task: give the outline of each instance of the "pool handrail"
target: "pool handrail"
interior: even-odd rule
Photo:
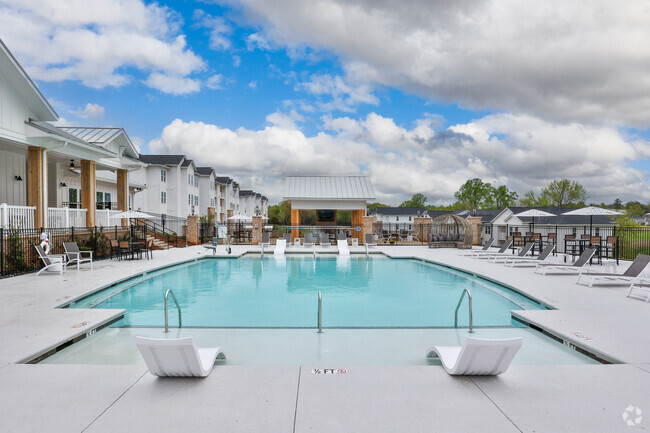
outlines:
[[[473,321],[472,300],[472,296],[470,291],[466,288],[464,288],[459,300],[457,306],[455,310],[455,327],[458,327],[458,312],[465,295],[466,294],[468,295],[469,303],[469,333],[473,333]]]
[[[181,328],[182,324],[181,309],[173,292],[172,289],[168,289],[165,294],[164,299],[164,305],[165,327],[165,331],[163,332],[169,332],[168,325],[168,295],[171,294],[174,301],[178,310],[179,320],[179,328]]]

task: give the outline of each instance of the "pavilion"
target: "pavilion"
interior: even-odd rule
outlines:
[[[365,176],[290,176],[285,179],[285,187],[284,200],[291,202],[291,216],[292,238],[299,237],[300,217],[300,210],[316,210],[316,226],[335,226],[337,210],[351,211],[352,238],[359,238],[368,202],[375,199],[374,190],[369,178]]]

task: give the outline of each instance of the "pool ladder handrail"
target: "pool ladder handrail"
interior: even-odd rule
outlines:
[[[318,292],[318,315],[317,319],[318,325],[318,333],[323,333],[322,328],[322,294],[320,290]]]
[[[462,293],[458,302],[457,306],[455,310],[455,327],[458,327],[458,312],[466,293],[468,295],[469,303],[469,333],[473,333],[473,319],[472,300],[472,296],[470,291],[466,287]]]
[[[164,299],[164,304],[165,326],[165,331],[163,332],[169,332],[168,325],[168,295],[171,294],[174,301],[178,310],[179,322],[179,328],[181,328],[182,324],[181,309],[173,292],[172,289],[168,289],[165,294]]]

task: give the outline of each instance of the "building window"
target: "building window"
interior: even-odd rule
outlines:
[[[199,205],[199,198],[198,196],[194,196],[194,205],[197,206]]]
[[[412,220],[412,218],[410,215],[409,217],[409,222],[413,221]]]
[[[487,235],[491,235],[491,226],[489,225],[485,225],[485,234]]]
[[[191,176],[188,172],[188,184],[191,185],[192,185],[192,181]]]
[[[193,201],[193,198],[191,194],[189,194],[188,197],[188,205],[192,205]]]
[[[194,179],[194,186],[198,188],[198,177],[195,176]]]
[[[396,216],[396,221],[399,221],[399,216]]]
[[[161,182],[166,182],[166,171],[163,169],[161,169]]]
[[[161,192],[161,204],[166,204],[166,192]]]

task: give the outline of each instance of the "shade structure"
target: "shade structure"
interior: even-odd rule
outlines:
[[[566,212],[561,215],[575,215],[590,216],[590,229],[589,233],[592,233],[592,221],[594,215],[613,216],[618,215],[622,215],[622,213],[618,211],[591,206],[581,208]]]
[[[145,213],[144,212],[129,210],[130,211],[125,211],[118,214],[111,215],[110,218],[129,219],[145,219],[154,218],[153,216]]]
[[[534,231],[535,216],[536,217],[545,217],[556,216],[555,214],[548,212],[536,209],[530,209],[523,212],[514,215],[514,216],[521,217],[532,217],[532,229],[530,230]]]
[[[252,217],[247,215],[240,214],[236,214],[232,216],[227,218],[229,220],[235,221],[252,222]]]

